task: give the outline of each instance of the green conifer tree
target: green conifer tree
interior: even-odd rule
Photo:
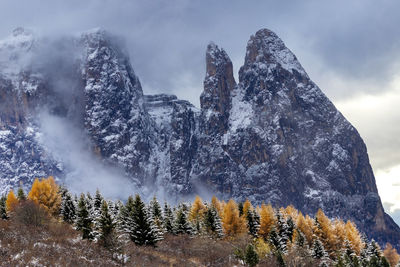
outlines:
[[[72,197],[69,192],[65,192],[65,193],[62,198],[61,206],[60,211],[61,216],[64,222],[71,224],[75,221],[76,217],[76,208],[73,200]]]
[[[4,196],[3,195],[0,199],[0,219],[6,220],[7,219],[8,219],[7,211],[6,206],[6,197]]]
[[[212,236],[213,236],[217,238],[222,238],[224,234],[223,231],[221,220],[216,209],[212,206],[213,207],[208,208],[204,215],[204,226],[207,232]]]
[[[258,232],[260,228],[259,220],[257,220],[258,215],[256,211],[254,210],[249,210],[247,213],[247,224],[249,232],[249,234],[253,236],[253,237],[257,237],[258,236]]]
[[[163,216],[163,224],[165,231],[171,234],[175,234],[175,230],[174,223],[175,221],[174,214],[172,211],[172,210],[166,201],[164,205]]]
[[[243,202],[239,202],[238,204],[239,216],[242,216],[243,214]]]
[[[17,197],[20,202],[23,201],[27,200],[26,199],[26,196],[22,187],[19,187],[18,191],[17,192]]]
[[[188,212],[189,210],[186,204],[182,203],[178,208],[176,216],[175,228],[176,226],[175,232],[178,234],[190,234],[190,235],[194,234],[194,230],[188,219]]]
[[[245,262],[251,267],[256,266],[259,262],[259,257],[256,251],[255,250],[253,245],[249,244],[250,245],[247,245],[245,253]]]
[[[159,239],[153,225],[151,224],[151,220],[144,203],[143,202],[138,194],[137,194],[133,203],[133,208],[131,216],[133,222],[131,225],[132,229],[130,231],[130,237],[133,242],[138,245],[150,245],[154,246]]]
[[[107,202],[103,200],[101,207],[101,214],[99,219],[100,231],[100,240],[102,244],[106,247],[113,247],[115,244],[116,239],[115,238],[115,232],[114,234],[115,227],[115,223],[110,214],[108,208]]]
[[[316,238],[313,244],[311,256],[316,259],[321,259],[325,257],[326,257],[326,253],[323,245],[321,241],[317,238]]]
[[[99,210],[99,212],[102,208],[103,198],[99,190],[100,189],[96,189],[95,196],[93,202],[93,206],[94,210]]]
[[[84,194],[81,194],[78,204],[77,220],[76,225],[76,229],[82,232],[82,238],[85,239],[89,239],[89,240],[93,239],[92,228],[92,220],[90,216],[89,217],[89,212],[87,206],[87,201],[85,198]]]
[[[163,237],[165,230],[163,223],[162,209],[158,201],[155,196],[154,196],[152,200],[150,201],[149,205],[149,209],[150,221],[151,219],[153,225],[156,232],[156,234],[159,238],[160,241]]]

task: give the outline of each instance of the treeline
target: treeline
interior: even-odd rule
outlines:
[[[73,195],[65,188],[57,185],[52,177],[35,180],[27,197],[21,187],[16,194],[12,190],[0,199],[0,218],[5,219],[15,216],[21,216],[31,224],[40,224],[44,220],[55,219],[70,224],[82,234],[82,238],[95,241],[109,249],[117,251],[122,241],[129,240],[140,246],[155,246],[166,235],[206,236],[212,239],[232,240],[244,235],[251,236],[249,243],[245,249],[235,248],[234,255],[249,266],[254,266],[261,260],[272,257],[276,263],[282,266],[295,264],[299,265],[308,264],[324,266],[397,266],[400,257],[395,249],[388,243],[383,251],[374,240],[368,241],[366,237],[358,231],[356,225],[350,221],[345,222],[340,219],[329,219],[320,208],[314,218],[303,214],[291,206],[285,208],[275,209],[269,204],[254,207],[248,199],[243,203],[237,203],[233,200],[221,201],[214,196],[208,204],[197,196],[193,203],[182,203],[173,207],[166,203],[160,204],[155,197],[147,204],[138,195],[130,196],[126,202],[105,200],[98,189],[93,197],[89,194]]]

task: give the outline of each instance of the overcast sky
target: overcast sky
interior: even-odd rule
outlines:
[[[158,1],[106,0],[102,1],[76,0],[63,1],[47,0],[34,1],[0,0],[0,38],[7,37],[17,26],[30,27],[43,34],[69,34],[83,31],[96,27],[101,27],[124,38],[130,53],[133,66],[141,81],[145,93],[173,93],[198,105],[205,71],[205,47],[211,40],[225,49],[233,61],[235,72],[243,64],[246,44],[251,34],[262,28],[268,28],[276,32],[296,55],[307,72],[339,109],[358,130],[366,143],[377,180],[378,188],[386,209],[400,223],[400,44],[400,0],[316,1],[213,1],[209,0],[195,1],[173,0]]]

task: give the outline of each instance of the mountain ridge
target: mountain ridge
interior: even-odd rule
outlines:
[[[255,203],[268,202],[277,205],[293,204],[302,211],[312,214],[321,206],[329,217],[352,218],[362,230],[381,242],[388,241],[399,246],[400,229],[384,211],[377,190],[374,176],[369,161],[366,146],[357,131],[344,117],[309,77],[295,56],[275,33],[267,29],[260,30],[251,36],[247,45],[244,65],[239,69],[239,82],[234,80],[232,63],[226,52],[213,43],[208,44],[206,55],[206,75],[199,110],[186,101],[179,100],[174,96],[162,95],[146,96],[123,48],[105,30],[97,29],[83,33],[78,39],[62,43],[59,50],[80,51],[70,63],[61,57],[57,62],[58,70],[33,68],[24,61],[20,70],[0,75],[0,94],[1,104],[0,169],[3,176],[0,184],[3,192],[21,181],[28,184],[35,177],[54,175],[62,181],[73,166],[63,166],[51,152],[45,150],[40,140],[41,130],[36,118],[37,110],[42,106],[48,106],[51,114],[72,120],[87,134],[90,140],[89,149],[106,164],[122,168],[126,176],[138,187],[149,193],[164,192],[169,197],[178,199],[199,192],[211,192],[225,199],[232,197],[240,201],[249,196]],[[21,45],[22,52],[35,53],[41,42],[35,41],[36,46]],[[4,63],[25,57],[13,51]],[[8,46],[0,46],[0,52],[8,53]],[[17,30],[16,35],[25,34],[25,30]],[[59,82],[70,85],[67,91]],[[22,44],[30,43],[21,37]]]

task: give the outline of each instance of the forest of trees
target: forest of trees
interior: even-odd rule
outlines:
[[[287,255],[293,255],[291,261],[298,261],[296,266],[304,266],[308,263],[319,266],[400,266],[398,252],[388,243],[383,250],[374,240],[367,240],[366,236],[360,233],[353,222],[327,218],[321,209],[312,217],[304,215],[292,206],[277,209],[268,204],[254,207],[250,201],[238,203],[231,199],[227,202],[213,197],[210,202],[204,202],[198,195],[192,203],[183,202],[174,207],[166,202],[161,205],[155,197],[146,204],[139,195],[130,196],[126,202],[106,200],[97,189],[93,197],[90,193],[76,195],[72,195],[67,189],[56,184],[52,176],[40,180],[36,178],[27,196],[22,188],[18,189],[17,194],[12,190],[0,199],[0,218],[6,220],[18,215],[29,224],[40,224],[42,220],[57,220],[68,224],[81,233],[82,238],[91,240],[112,251],[118,251],[122,242],[132,242],[138,246],[156,246],[167,235],[186,235],[190,237],[205,236],[212,240],[233,240],[244,235],[250,236],[247,246],[243,249],[233,249],[232,254],[244,264],[255,266],[266,257],[272,257],[281,266],[287,266]]]

